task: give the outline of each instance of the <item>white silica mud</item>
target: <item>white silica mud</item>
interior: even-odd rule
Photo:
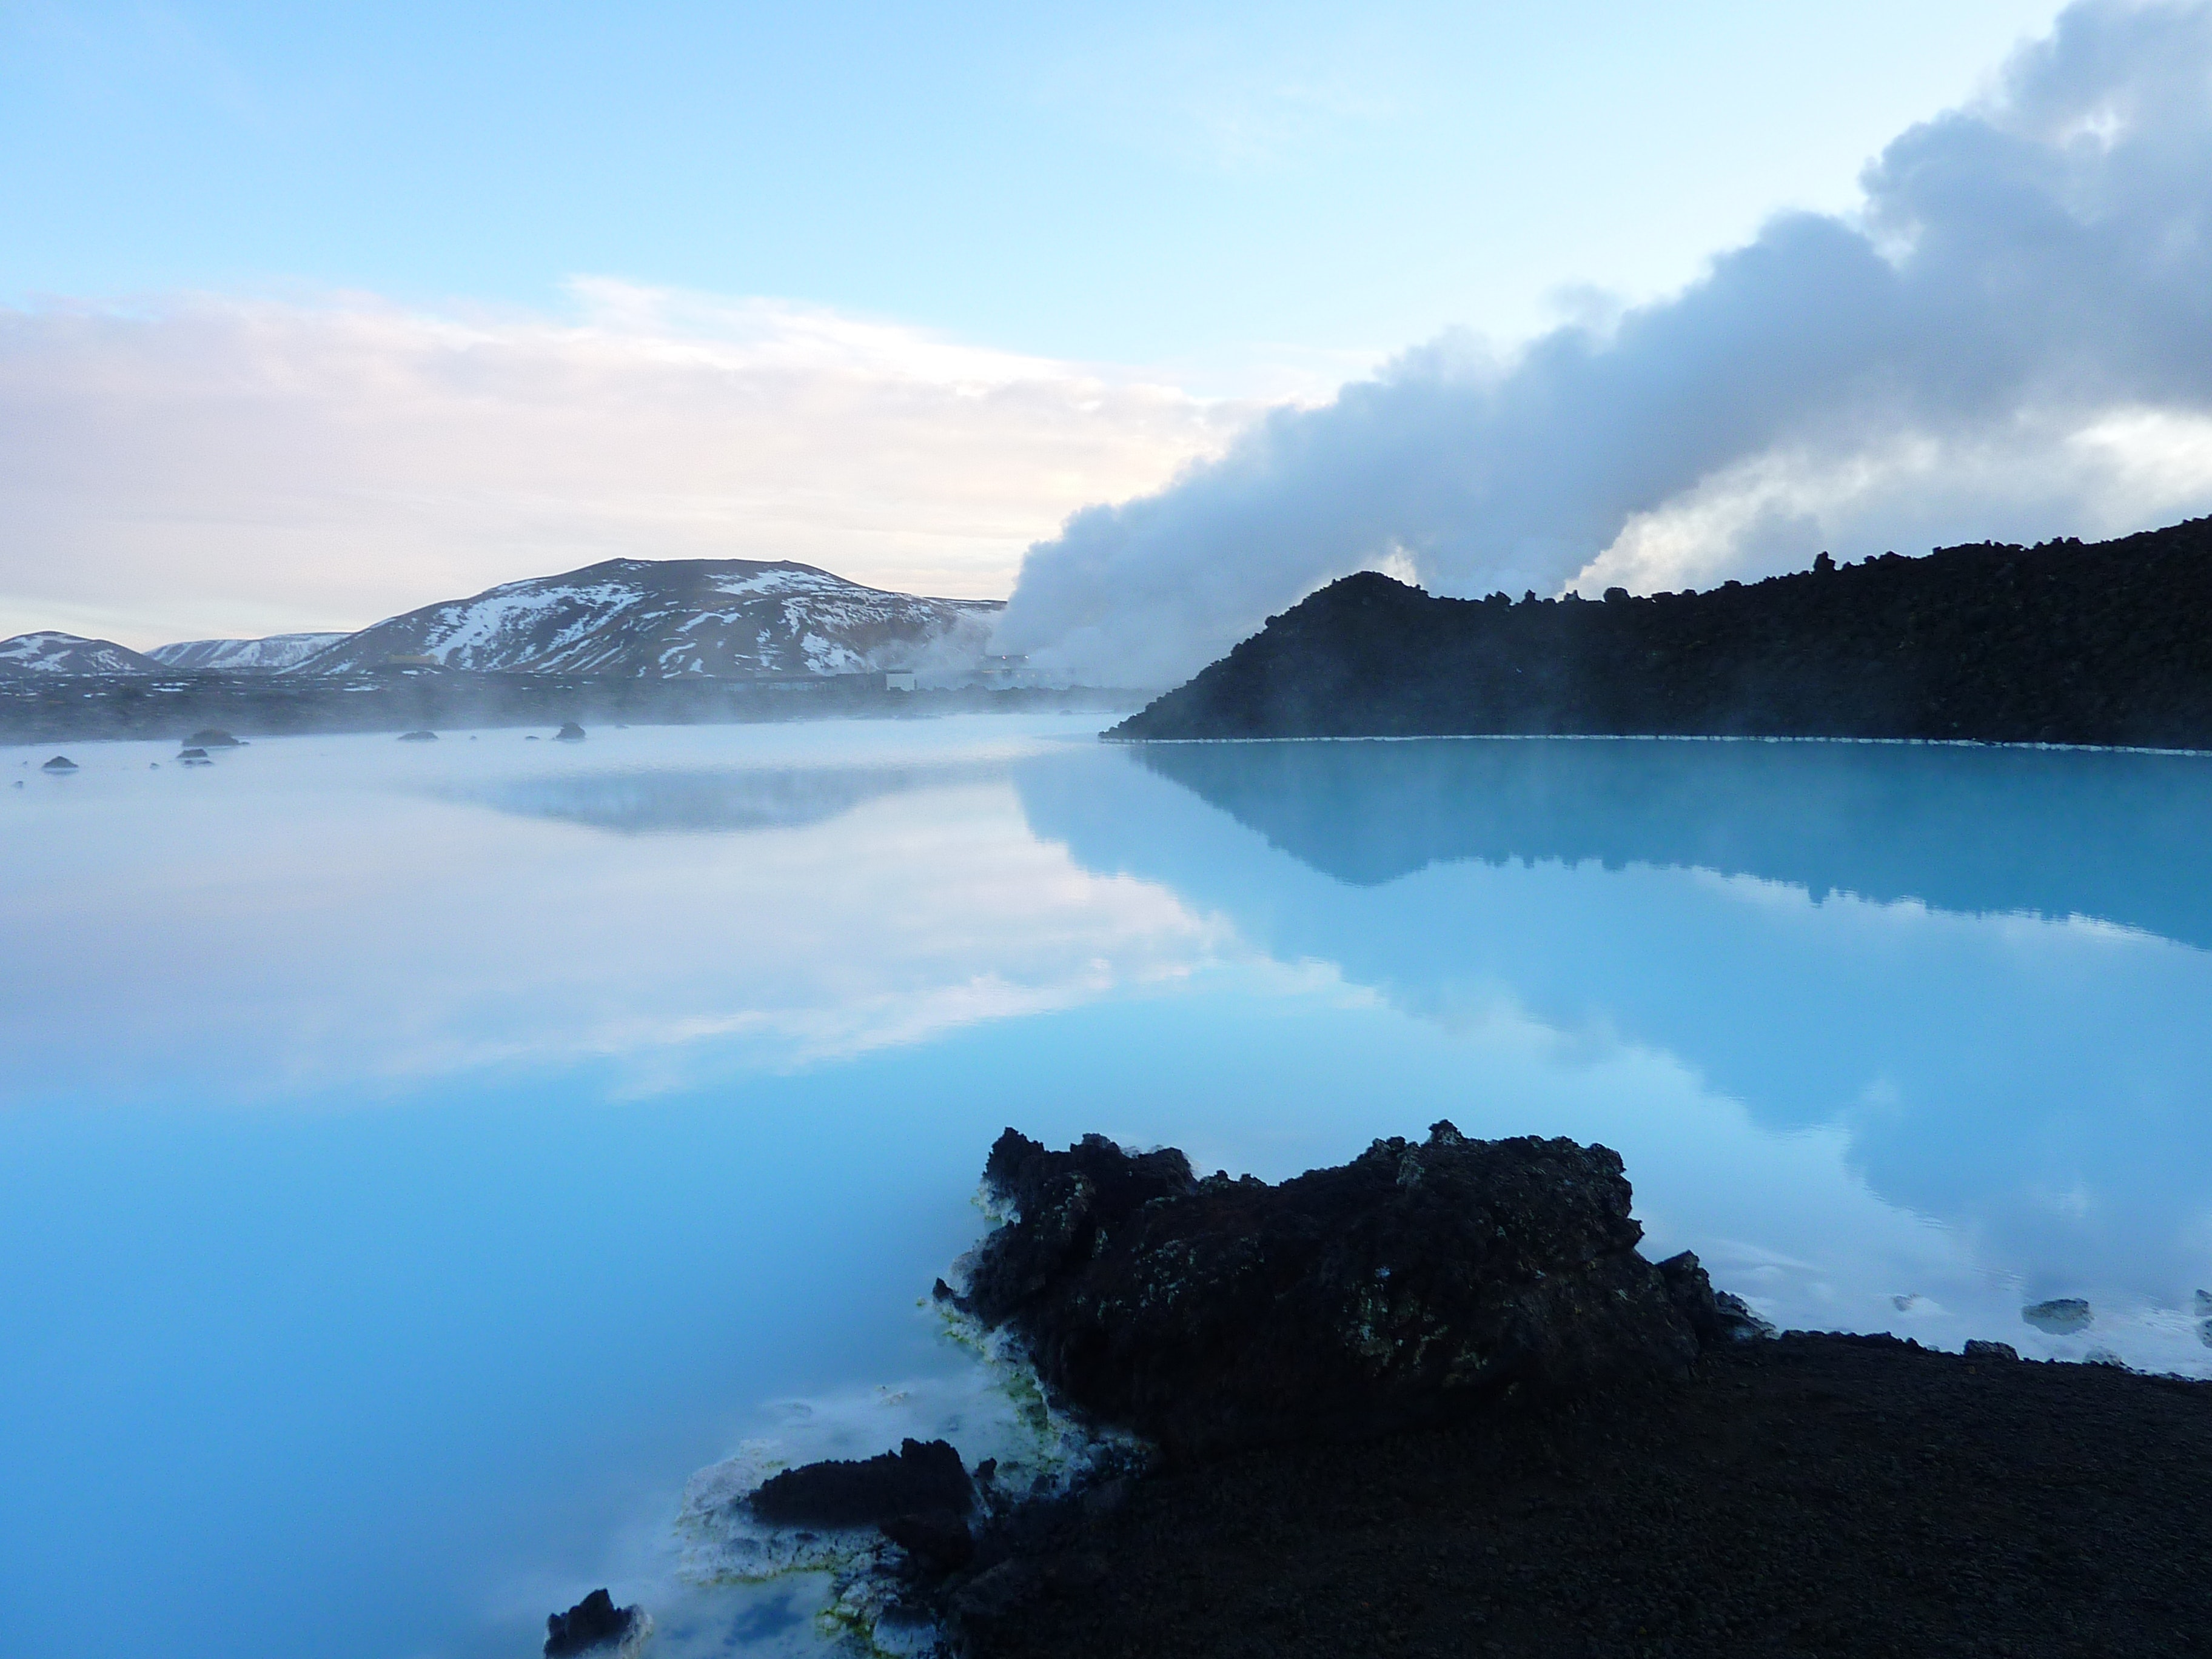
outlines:
[[[1001,1339],[949,1309],[939,1308],[945,1340],[971,1361],[949,1376],[829,1398],[786,1403],[772,1431],[745,1440],[733,1455],[696,1473],[685,1486],[676,1524],[678,1549],[672,1577],[679,1596],[724,1591],[733,1603],[758,1605],[766,1594],[788,1610],[809,1609],[813,1636],[836,1650],[858,1655],[928,1652],[936,1639],[930,1629],[887,1618],[898,1565],[897,1551],[873,1528],[812,1529],[771,1527],[755,1517],[747,1501],[765,1480],[787,1469],[827,1459],[860,1460],[899,1446],[904,1439],[949,1441],[971,1471],[990,1462],[990,1502],[1006,1506],[1079,1487],[1109,1460],[1117,1470],[1145,1462],[1148,1449],[1133,1437],[1085,1424],[1051,1407],[1030,1366]]]
[[[2008,1342],[2026,1357],[2212,1376],[2212,889],[2201,878],[2212,758],[1844,744],[1570,742],[1103,745],[1083,721],[1048,716],[724,727],[441,732],[439,741],[260,737],[186,768],[174,742],[40,747],[0,750],[1,947],[12,967],[0,1010],[0,1440],[11,1481],[0,1559],[0,1652],[80,1652],[88,1606],[143,1659],[503,1659],[536,1652],[547,1616],[600,1586],[652,1614],[653,1655],[793,1655],[921,1640],[878,1625],[873,1539],[780,1539],[753,1528],[739,1499],[775,1468],[942,1437],[1008,1480],[1077,1479],[1098,1449],[927,1297],[988,1224],[971,1197],[1000,1131],[1184,1147],[1197,1169],[1282,1179],[1448,1117],[1469,1136],[1568,1135],[1620,1152],[1653,1258],[1686,1249],[1777,1326]],[[238,1618],[187,1618],[216,1584]]]

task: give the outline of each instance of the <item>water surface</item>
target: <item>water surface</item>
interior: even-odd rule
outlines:
[[[999,1128],[1185,1146],[1200,1165],[1279,1178],[1448,1115],[1470,1133],[1570,1133],[1623,1152],[1653,1253],[1687,1248],[1779,1324],[2008,1340],[2029,1353],[2212,1374],[2192,1294],[2212,1281],[2212,901],[2203,877],[2212,763],[2194,757],[1840,744],[1467,742],[1104,746],[1076,719],[596,731],[580,746],[493,731],[413,746],[366,736],[264,741],[187,770],[164,744],[81,745],[73,777],[39,774],[46,750],[1,754],[0,942],[9,963],[0,1102],[0,1430],[11,1480],[0,1515],[0,1650],[181,1656],[518,1656],[535,1652],[544,1613],[603,1582],[660,1608],[671,1653],[792,1650],[811,1642],[811,1587],[686,1601],[670,1533],[685,1479],[757,1435],[865,1453],[927,1419],[978,1434],[972,1362],[943,1341],[919,1298],[978,1230],[975,1177]],[[2059,1295],[2090,1301],[2087,1328],[2051,1334],[2022,1321],[2023,1306]]]

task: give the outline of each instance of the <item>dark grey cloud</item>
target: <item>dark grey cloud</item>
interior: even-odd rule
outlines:
[[[2212,502],[2212,6],[2089,2],[2014,57],[1990,97],[1906,131],[1865,171],[1863,207],[1851,216],[1783,215],[1678,295],[1625,313],[1613,327],[1563,326],[1501,363],[1457,336],[1418,348],[1319,408],[1278,410],[1159,495],[1082,511],[1029,554],[1000,640],[1084,676],[1161,684],[1183,677],[1312,586],[1352,568],[1395,561],[1442,592],[1553,590],[1585,573],[1648,586],[1808,560],[1815,535],[1871,550],[1929,538],[2098,532]]]

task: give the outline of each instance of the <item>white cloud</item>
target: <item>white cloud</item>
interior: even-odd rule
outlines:
[[[311,302],[167,297],[137,308],[67,305],[0,311],[0,634],[55,625],[147,646],[175,637],[361,625],[416,605],[614,556],[795,557],[884,587],[986,598],[1007,592],[1023,549],[1083,501],[1159,485],[1190,459],[1215,452],[1247,411],[1135,374],[975,347],[898,325],[775,301],[720,299],[598,280],[575,283],[568,315],[410,311],[372,296],[334,295]]]

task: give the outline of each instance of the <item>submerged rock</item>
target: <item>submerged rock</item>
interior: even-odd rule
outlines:
[[[2090,1304],[2085,1300],[2078,1298],[2053,1298],[2024,1308],[2021,1315],[2024,1322],[2048,1334],[2071,1334],[2087,1328],[2094,1319]]]
[[[772,1476],[750,1496],[750,1508],[760,1520],[778,1526],[854,1527],[878,1526],[902,1517],[940,1513],[959,1518],[974,1505],[975,1490],[956,1449],[943,1439],[922,1443],[908,1438],[896,1453],[887,1452],[860,1462],[831,1460],[801,1466]]]
[[[216,728],[204,728],[194,732],[184,740],[185,745],[204,748],[231,747],[240,746],[240,741],[228,732]]]
[[[403,742],[430,742],[437,740],[437,734],[434,732],[427,730],[416,730],[400,733],[397,740]]]
[[[41,770],[52,774],[72,773],[79,769],[77,764],[64,756],[57,754],[42,764]]]
[[[556,734],[556,741],[572,742],[586,740],[586,733],[583,727],[575,722],[570,721],[563,724]]]
[[[548,1615],[548,1632],[543,1650],[545,1659],[562,1659],[563,1656],[580,1655],[623,1644],[639,1626],[643,1616],[639,1607],[616,1608],[606,1588],[597,1589],[566,1613]]]
[[[187,766],[212,764],[211,758],[204,748],[192,747],[183,749],[177,757],[179,762]]]
[[[1284,1441],[1362,1437],[1455,1414],[1511,1389],[1557,1395],[1613,1381],[1682,1372],[1698,1352],[1698,1335],[1661,1271],[1636,1251],[1642,1235],[1618,1154],[1565,1139],[1471,1140],[1439,1122],[1423,1143],[1380,1139],[1352,1163],[1270,1185],[1251,1178],[1195,1180],[1180,1151],[1129,1154],[1098,1135],[1057,1154],[1009,1128],[991,1151],[985,1185],[1016,1217],[979,1247],[962,1305],[989,1327],[1008,1326],[1024,1341],[1044,1380],[1080,1408],[1186,1454]],[[1676,1277],[1695,1289],[1703,1270],[1676,1259]],[[1734,1334],[1716,1298],[1707,1322],[1717,1333]]]

